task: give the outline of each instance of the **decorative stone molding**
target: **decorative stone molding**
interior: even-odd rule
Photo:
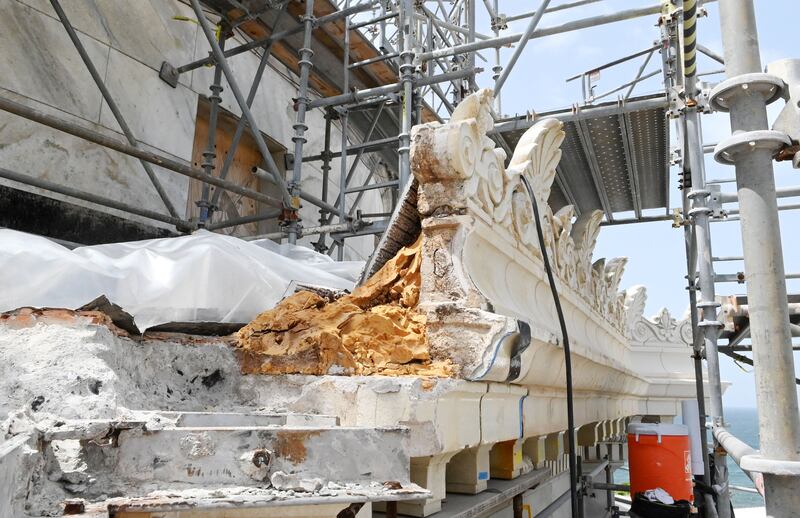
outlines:
[[[680,320],[673,317],[667,308],[663,308],[654,316],[647,318],[643,314],[647,296],[645,286],[638,285],[626,290],[624,306],[630,341],[632,346],[692,347],[692,335],[691,320],[688,313]]]
[[[448,356],[461,365],[465,378],[540,384],[539,373],[533,366],[533,355],[543,357],[543,343],[557,353],[560,334],[538,242],[532,204],[522,178],[530,183],[539,209],[548,256],[556,276],[575,348],[588,362],[626,373],[616,377],[620,386],[593,373],[585,389],[621,389],[627,382],[636,385],[636,376],[625,369],[626,337],[630,335],[624,293],[617,293],[626,262],[625,258],[591,260],[600,228],[602,211],[586,212],[576,219],[572,205],[553,213],[547,202],[561,153],[560,146],[564,138],[561,121],[544,118],[523,134],[506,166],[506,154],[488,135],[494,127],[490,111],[492,92],[486,88],[466,98],[454,112],[448,124],[430,123],[412,129],[411,166],[419,185],[417,205],[422,218],[423,252],[420,309],[428,315],[428,337],[433,355]],[[531,324],[531,348],[519,331],[518,319]]]
[[[694,368],[692,357],[692,335],[691,320],[688,313],[681,319],[674,318],[666,308],[662,308],[657,314],[649,318],[643,316],[647,297],[645,286],[637,285],[625,291],[625,310],[631,353],[630,362],[634,369],[652,381],[659,380],[665,383],[674,384],[681,379],[693,382]]]

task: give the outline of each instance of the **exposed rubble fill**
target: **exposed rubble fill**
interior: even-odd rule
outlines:
[[[426,335],[426,317],[416,309],[421,281],[420,269],[422,237],[411,245],[402,249],[365,283],[354,291],[331,302],[310,291],[301,291],[283,300],[274,308],[263,313],[238,332],[238,345],[242,371],[249,374],[283,374],[410,375],[448,377],[457,375],[457,366],[448,359],[431,358]]]
[[[402,455],[407,433],[396,426],[376,428],[374,422],[362,428],[352,416],[341,417],[356,404],[323,380],[333,378],[346,385],[345,392],[380,393],[411,385],[420,397],[430,397],[437,389],[421,383],[454,384],[454,379],[363,377],[243,376],[233,348],[225,338],[147,332],[133,338],[96,312],[26,308],[0,316],[0,502],[11,502],[11,508],[0,516],[61,516],[66,501],[77,499],[88,509],[104,511],[112,502],[190,501],[212,504],[242,497],[245,507],[252,501],[280,501],[306,498],[344,498],[363,493],[367,499],[404,494],[411,487],[403,476],[409,460]],[[372,473],[380,481],[401,480],[403,490],[393,491],[371,485],[362,473]],[[318,458],[355,451],[364,452],[366,447],[369,453],[321,463]],[[292,476],[275,478],[284,489],[268,488],[273,474],[280,471]],[[249,487],[243,495],[237,495],[237,486]],[[330,402],[326,408],[317,407],[316,402]],[[391,464],[392,472],[378,472]],[[197,492],[208,491],[208,498]]]

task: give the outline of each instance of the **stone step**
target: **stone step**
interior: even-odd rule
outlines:
[[[283,413],[266,413],[248,412],[244,413],[224,412],[155,412],[169,419],[175,419],[175,427],[238,427],[279,425],[296,426],[318,426],[333,427],[339,424],[337,417],[333,416],[313,414]]]
[[[271,426],[311,426],[334,427],[339,425],[339,419],[335,416],[313,414],[291,413],[229,412],[163,411],[134,411],[130,417],[118,419],[56,420],[45,421],[39,425],[41,436],[45,441],[62,440],[86,440],[104,437],[116,431],[134,429],[154,429],[166,427],[174,428],[183,427],[248,427]]]
[[[219,484],[228,485],[291,485],[296,482],[281,477],[278,472],[290,474],[298,481],[319,480],[322,485],[328,481],[345,482],[395,481],[408,482],[409,458],[403,445],[409,433],[403,427],[387,428],[267,426],[189,427],[185,426],[155,430],[124,430],[119,433],[113,453],[114,463],[109,476],[134,485],[153,481],[199,485]]]

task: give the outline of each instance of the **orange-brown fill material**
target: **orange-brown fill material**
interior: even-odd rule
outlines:
[[[274,308],[263,313],[238,332],[238,349],[243,372],[267,374],[353,374],[410,375],[448,377],[456,375],[456,367],[449,360],[435,361],[430,358],[425,329],[426,317],[415,309],[419,298],[420,283],[421,237],[412,245],[401,250],[362,286],[330,303],[314,293],[301,291],[286,298]]]

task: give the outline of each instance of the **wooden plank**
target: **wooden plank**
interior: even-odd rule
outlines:
[[[254,167],[262,167],[263,160],[254,138],[247,130],[243,135],[237,148],[228,174],[227,179],[245,187],[279,197],[279,193],[273,184],[264,185],[252,172]],[[270,208],[260,203],[233,193],[223,192],[219,200],[220,211],[214,213],[212,221],[217,222],[230,218],[254,215]],[[218,176],[230,148],[238,120],[235,116],[224,110],[220,110],[217,125],[215,167],[212,174]],[[199,98],[192,158],[193,167],[200,168],[203,162],[203,153],[207,147],[209,124],[210,104],[205,98]],[[186,213],[187,218],[198,218],[199,210],[195,202],[201,198],[203,184],[199,180],[191,179],[189,185]],[[265,224],[251,223],[221,230],[217,232],[239,236],[246,236],[271,231],[273,225],[277,230],[277,224],[267,225],[270,230],[265,230]],[[282,165],[285,149],[267,136],[267,144],[276,163]],[[209,200],[213,197],[216,187],[210,185]]]
[[[355,70],[352,74],[367,87],[375,87],[398,82],[399,78],[396,72],[385,62],[377,62]],[[344,52],[340,43],[344,41],[344,19],[328,23],[313,31],[314,38],[342,61],[344,57]],[[350,59],[351,63],[376,57],[380,54],[365,37],[357,31],[351,32]],[[284,42],[276,42],[272,48],[272,53],[276,59],[299,76],[299,57],[296,51]],[[309,86],[324,97],[342,94],[341,87],[323,76],[312,67],[309,77]],[[260,18],[243,22],[238,27],[252,39],[262,39],[272,34],[271,30]],[[320,17],[337,11],[336,6],[329,0],[316,0],[314,8],[315,17]],[[296,19],[304,15],[305,6],[300,2],[290,2],[286,11]],[[437,115],[426,105],[423,109],[423,123],[438,120]],[[235,19],[242,14],[234,10],[227,12],[228,18]],[[364,71],[369,69],[369,74]]]
[[[283,42],[275,42],[272,47],[272,55],[295,74],[299,75],[299,58],[295,51]],[[313,69],[309,77],[309,85],[316,91],[326,97],[340,94],[341,90],[337,87],[319,76]],[[240,29],[253,39],[261,39],[269,36],[272,32],[264,23],[259,20],[250,20],[239,25]]]
[[[344,20],[340,19],[326,24],[314,30],[314,37],[341,59],[344,54],[341,44],[344,40],[345,28]],[[378,56],[380,52],[358,31],[351,31],[350,46],[351,63],[368,59]],[[398,82],[398,75],[387,62],[378,62],[363,67],[371,72],[373,77],[363,81],[370,86],[377,86]],[[319,17],[334,13],[339,9],[329,0],[315,0],[314,7],[315,16]],[[304,12],[304,6],[298,2],[287,7],[289,13],[296,16],[302,16]]]
[[[515,496],[522,494],[540,484],[551,476],[550,469],[541,469],[521,476],[513,480],[500,480],[490,479],[487,490],[475,495],[467,495],[448,493],[443,509],[434,516],[438,518],[475,518],[493,516],[505,507],[511,506],[512,501]],[[373,513],[373,516],[385,516],[381,513]]]

